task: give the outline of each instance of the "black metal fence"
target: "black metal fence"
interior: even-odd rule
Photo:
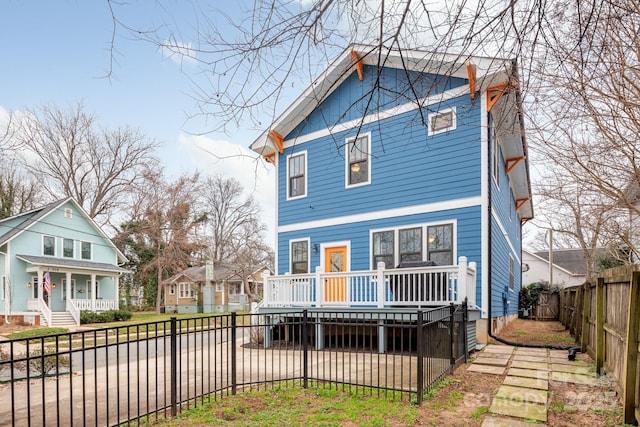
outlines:
[[[357,393],[385,396],[400,394],[421,403],[424,393],[466,358],[466,305],[451,306],[421,311],[400,310],[350,311],[307,310],[274,312],[266,314],[233,314],[156,322],[124,327],[99,329],[31,339],[17,339],[1,343],[0,372],[0,395],[5,406],[0,412],[0,425],[26,426],[147,424],[162,418],[173,417],[182,410],[210,402],[238,392],[280,387],[315,387],[338,386]]]

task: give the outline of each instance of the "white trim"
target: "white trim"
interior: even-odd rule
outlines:
[[[509,254],[508,275],[508,285],[507,285],[510,292],[515,292],[515,262],[514,258],[512,254]],[[513,277],[513,281],[512,283],[512,279]]]
[[[291,239],[288,242],[288,256],[289,272],[291,275],[293,270],[292,266],[293,262],[292,261],[292,243],[299,242],[306,242],[307,244],[307,273],[311,273],[311,251],[310,236],[305,238],[301,238]]]
[[[72,211],[72,209],[70,208],[65,208],[64,211],[64,218],[69,219],[73,218]]]
[[[488,168],[490,159],[488,153],[488,123],[487,100],[486,90],[481,92],[480,124],[481,160],[481,214],[481,258],[482,262],[481,269],[481,292],[479,304],[482,318],[490,318],[491,314],[488,311],[489,294],[488,273],[491,267],[488,263],[490,258],[489,254],[490,250],[490,246],[489,223],[490,219],[488,214],[489,198],[489,192],[490,174]]]
[[[371,132],[366,132],[356,136],[350,137],[345,139],[345,151],[344,155],[345,159],[345,187],[346,189],[358,187],[371,184],[371,174],[372,166],[371,162],[372,158],[371,153],[371,148],[372,144],[371,137]],[[350,143],[355,142],[356,138],[361,138],[366,136],[367,140],[367,161],[368,175],[366,181],[354,184],[349,184],[350,169],[349,158],[349,147]]]
[[[79,255],[80,255],[79,259],[81,260],[88,261],[92,261],[93,259],[93,242],[84,240],[80,240],[79,243],[80,248]],[[83,258],[82,249],[82,244],[84,243],[88,243],[90,246],[90,257],[89,259]]]
[[[67,291],[66,286],[67,285],[66,281],[66,277],[61,278],[61,300],[66,300]],[[71,299],[76,299],[76,279],[71,278],[73,279],[70,280],[72,286],[71,287],[72,291],[71,294]]]
[[[275,197],[275,214],[272,225],[273,225],[273,240],[275,248],[274,253],[274,272],[277,276],[279,273],[278,261],[279,251],[278,238],[278,234],[277,227],[278,229],[279,207],[280,196],[279,189],[279,170],[280,172],[279,165],[280,156],[276,155],[275,158],[276,159],[274,179]]]
[[[451,131],[457,129],[457,118],[456,107],[450,107],[452,108],[447,108],[443,110],[433,112],[428,114],[428,123],[427,121],[428,129],[428,136],[431,136]],[[432,125],[432,120],[438,116],[443,115],[450,112],[452,113],[452,121],[451,126],[441,129],[437,130],[433,130]]]
[[[303,143],[309,142],[322,137],[335,134],[339,132],[346,131],[359,128],[365,125],[393,117],[397,115],[436,104],[468,94],[468,85],[464,85],[459,87],[451,89],[441,93],[426,97],[417,101],[410,102],[379,112],[369,114],[364,117],[338,124],[332,127],[319,130],[284,141],[284,148],[289,148],[293,146],[297,146]]]
[[[384,266],[387,268],[394,268],[400,263],[399,234],[399,230],[418,228],[422,229],[422,261],[428,260],[427,242],[427,231],[429,226],[452,225],[452,241],[453,245],[452,252],[452,261],[457,263],[457,250],[458,246],[457,233],[457,219],[453,218],[448,220],[442,220],[412,224],[407,224],[390,227],[384,227],[369,230],[369,251],[368,251],[370,270],[376,269],[378,267],[373,265],[373,234],[379,232],[394,231],[394,266]]]
[[[279,226],[277,230],[280,233],[305,230],[315,228],[354,223],[389,218],[448,210],[472,207],[481,205],[482,200],[480,196],[471,197],[432,203],[404,207],[343,216]]]
[[[70,238],[62,237],[62,258],[67,259],[75,259],[76,250],[75,245],[76,247],[76,242],[75,240]],[[72,252],[71,256],[66,256],[64,252],[65,252],[65,241],[71,241],[72,243]]]
[[[340,241],[336,242],[328,242],[320,244],[320,265],[324,271],[326,271],[325,258],[325,250],[329,248],[340,247],[345,246],[347,251],[346,258],[346,271],[351,271],[351,241]]]
[[[521,264],[521,259],[511,241],[508,233],[502,223],[496,211],[492,208],[491,212],[492,216],[495,220],[510,249],[515,258],[518,262],[518,264]]]
[[[307,150],[301,151],[289,154],[286,158],[286,201],[295,200],[307,197],[309,189],[308,188],[308,159]],[[289,187],[290,183],[289,166],[291,157],[298,157],[300,156],[304,156],[304,194],[296,196],[290,196],[290,189]]]

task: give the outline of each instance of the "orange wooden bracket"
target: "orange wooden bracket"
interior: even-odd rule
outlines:
[[[526,159],[525,155],[520,157],[507,159],[505,162],[506,172],[506,174],[509,174],[512,169],[520,162]]]
[[[472,100],[475,99],[476,85],[476,65],[470,62],[467,62],[466,66],[467,70],[469,83],[470,97]]]
[[[264,159],[268,162],[275,166],[275,157],[276,153],[274,152],[263,156]]]
[[[521,226],[525,225],[528,221],[532,219],[533,218],[522,218],[521,221]]]
[[[269,132],[273,139],[280,154],[283,154],[284,140],[283,136],[273,130],[270,130]]]
[[[495,104],[506,91],[508,87],[507,83],[502,85],[494,86],[487,89],[487,111],[489,112]]]
[[[516,211],[517,211],[527,202],[532,198],[530,197],[526,197],[528,198],[517,199],[516,202]]]
[[[362,81],[364,77],[364,73],[363,64],[362,60],[359,55],[356,51],[352,49],[351,51],[351,55],[355,63],[355,64],[359,79],[360,80]]]

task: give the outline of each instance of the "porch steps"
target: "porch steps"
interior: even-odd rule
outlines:
[[[51,312],[51,323],[48,327],[58,327],[73,326],[77,326],[75,321],[71,313],[64,311],[66,312]],[[45,324],[47,322],[42,315],[41,318],[41,324]]]

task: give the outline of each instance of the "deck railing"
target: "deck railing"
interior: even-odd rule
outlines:
[[[100,311],[117,310],[118,306],[117,301],[112,299],[73,299],[73,304],[81,311],[85,310],[98,312]]]
[[[439,306],[454,303],[461,304],[466,298],[470,307],[476,307],[476,262],[467,263],[466,257],[460,257],[457,265],[394,269],[386,269],[384,263],[379,263],[377,270],[345,272],[323,272],[321,267],[317,267],[315,274],[304,274],[271,276],[268,271],[263,274],[264,284],[264,294],[263,307],[410,307]]]

